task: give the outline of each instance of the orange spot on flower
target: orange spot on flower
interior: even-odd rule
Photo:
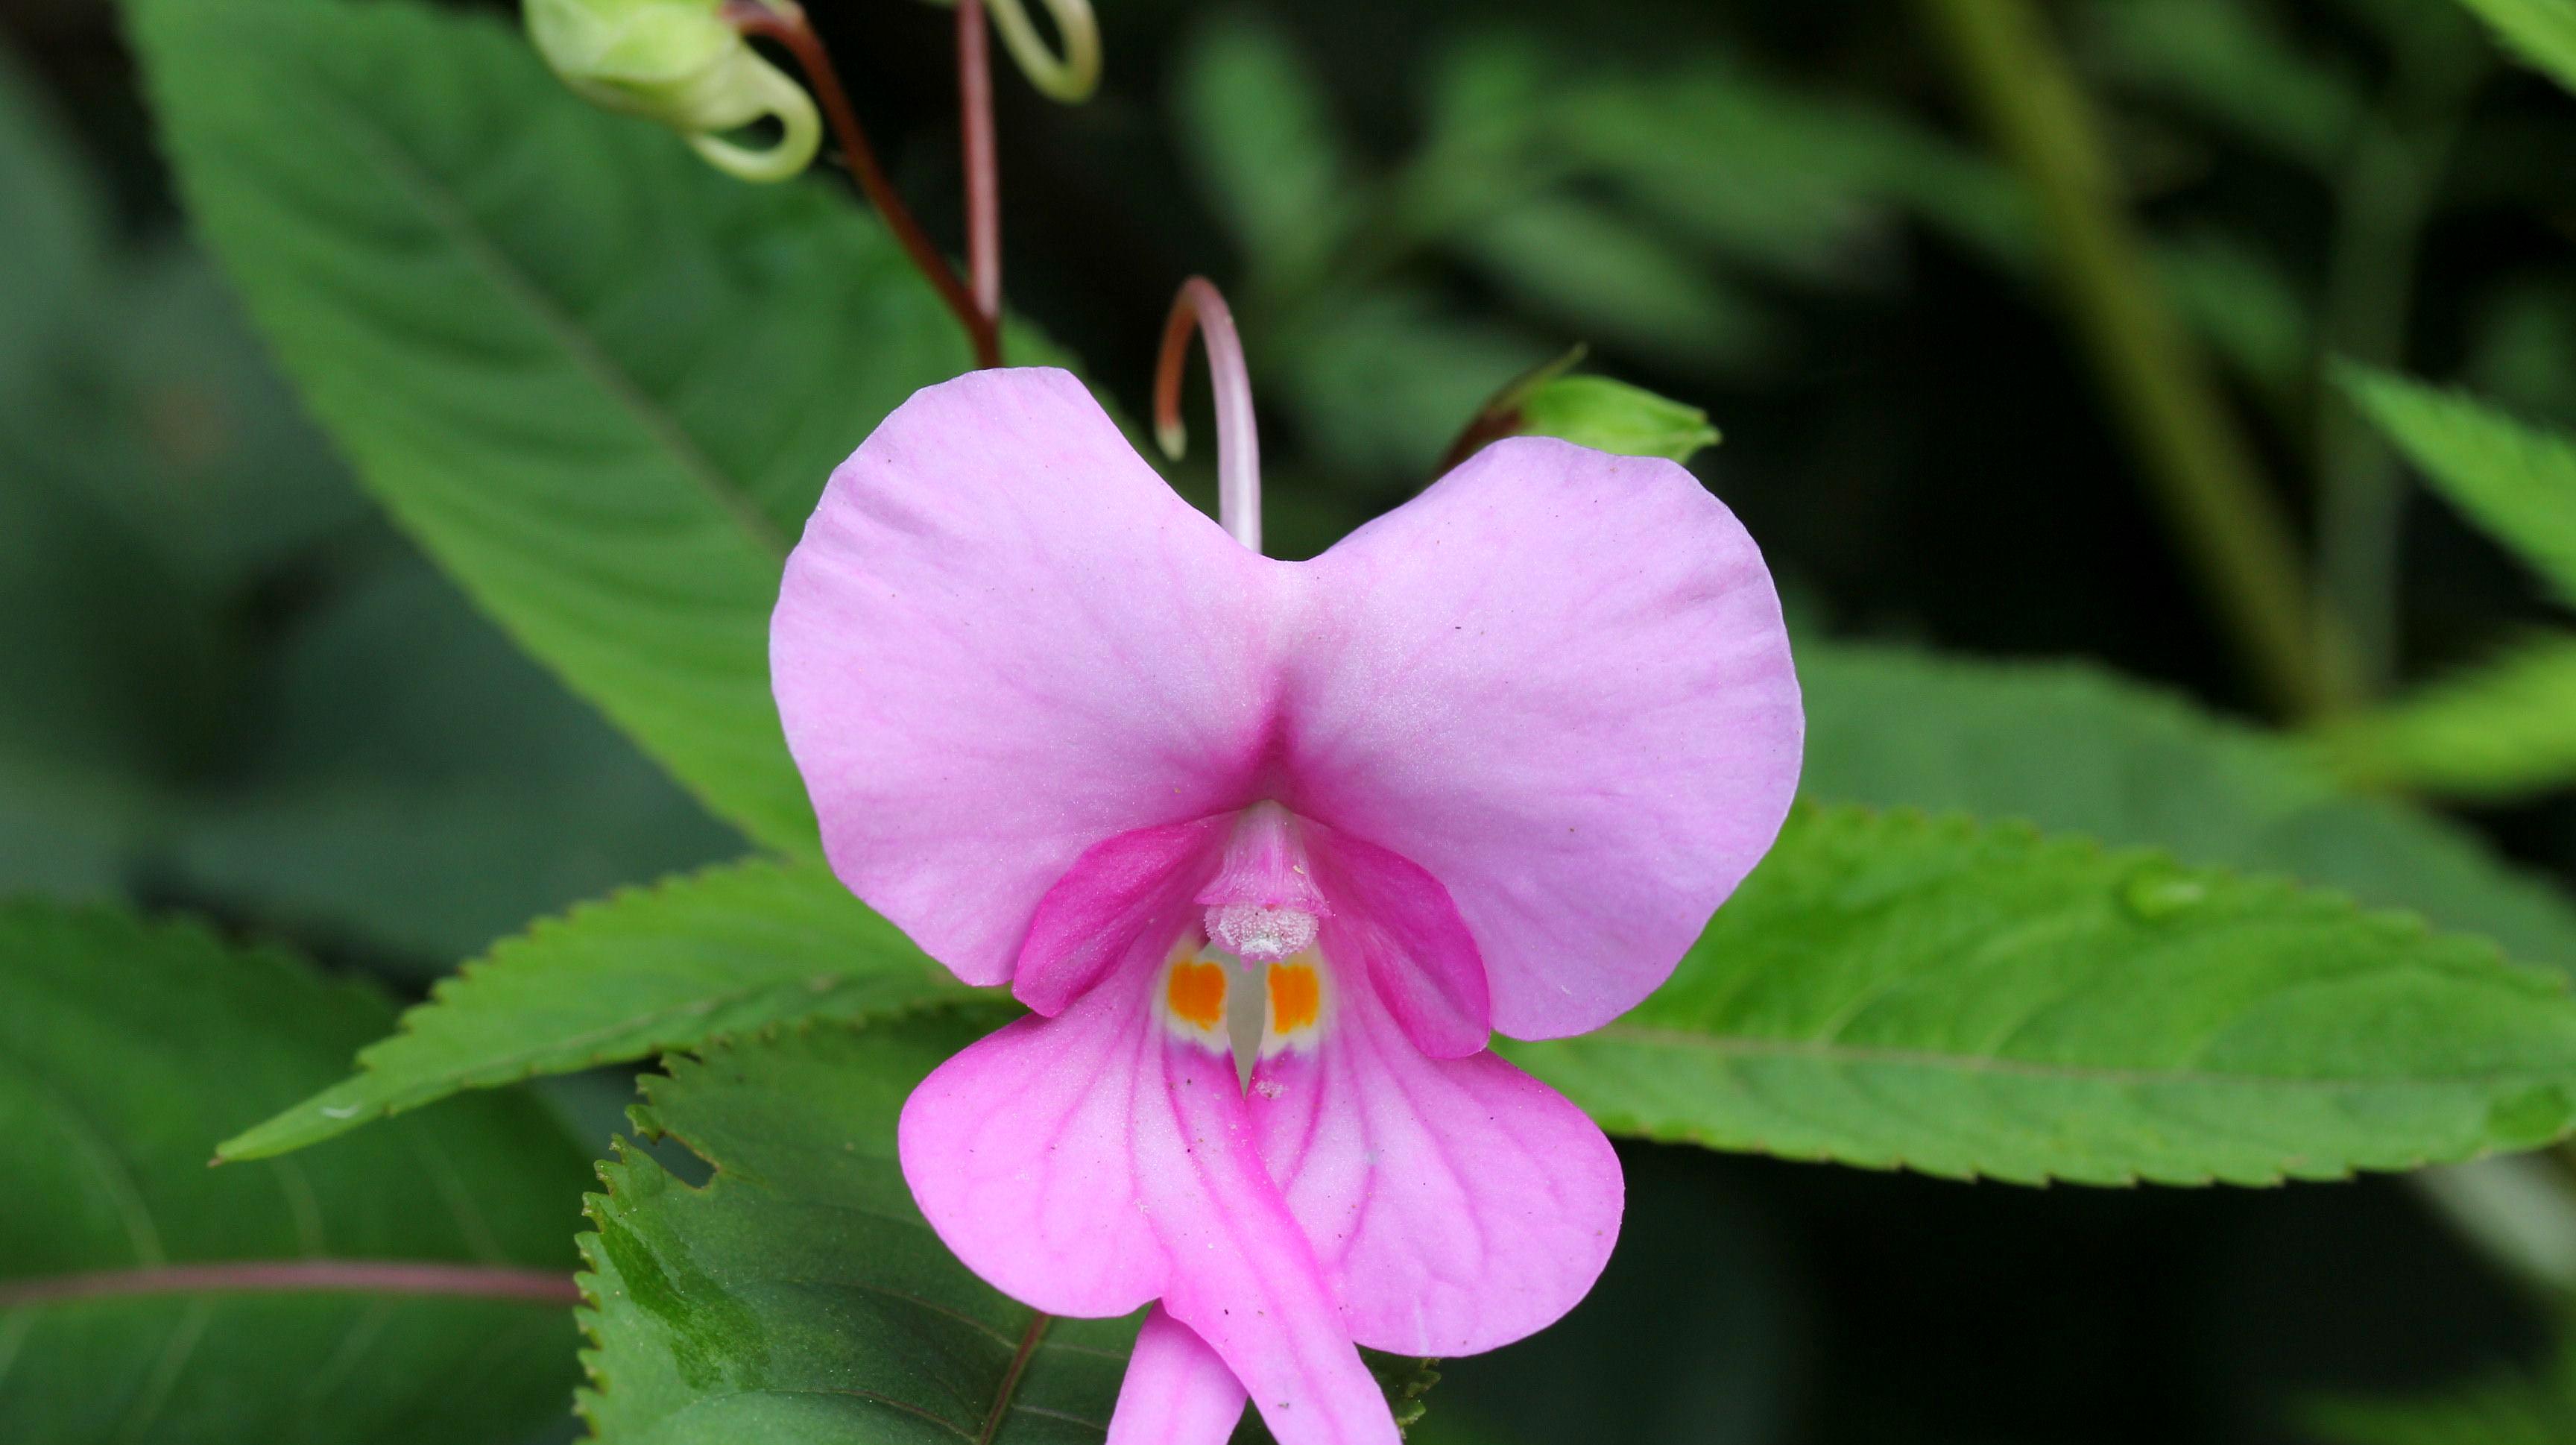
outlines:
[[[1273,964],[1267,971],[1267,979],[1273,1031],[1286,1033],[1315,1023],[1320,1011],[1320,982],[1314,969],[1308,964]]]
[[[1224,1019],[1227,983],[1224,966],[1218,963],[1184,960],[1174,964],[1167,980],[1167,1002],[1172,1014],[1196,1028],[1209,1029],[1220,1025]]]

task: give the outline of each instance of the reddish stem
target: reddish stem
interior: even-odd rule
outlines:
[[[579,1302],[578,1288],[569,1274],[515,1268],[404,1261],[296,1260],[165,1266],[75,1274],[0,1283],[0,1312],[27,1306],[85,1299],[190,1293],[280,1293],[313,1292],[472,1297],[569,1307]]]
[[[982,0],[955,0],[968,262],[972,297],[995,341],[994,355],[987,365],[999,365],[999,323],[1001,312],[1001,246],[999,224],[999,184],[989,54],[989,37]]]
[[[861,192],[966,331],[980,367],[999,364],[996,332],[893,188],[879,164],[827,51],[800,8],[790,4],[779,10],[760,0],[728,0],[721,14],[738,33],[776,41],[793,56],[811,84]]]
[[[1249,379],[1239,335],[1221,293],[1206,278],[1193,276],[1181,286],[1167,321],[1155,376],[1154,409],[1157,440],[1167,454],[1177,458],[1185,446],[1186,432],[1180,416],[1181,380],[1193,329],[1204,337],[1216,416],[1220,524],[1241,543],[1257,553],[1261,548],[1258,445]]]

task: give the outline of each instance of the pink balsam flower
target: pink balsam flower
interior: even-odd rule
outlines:
[[[1730,512],[1680,467],[1535,438],[1500,441],[1311,563],[1264,559],[1172,493],[1070,374],[1031,369],[974,372],[915,394],[835,474],[787,568],[771,636],[777,701],[837,875],[967,983],[1008,984],[1032,1012],[939,1067],[908,1101],[899,1130],[903,1172],[937,1234],[980,1276],[1039,1311],[1110,1318],[1152,1303],[1109,1432],[1115,1445],[1219,1445],[1250,1398],[1282,1445],[1385,1445],[1398,1432],[1354,1345],[1437,1358],[1493,1349],[1556,1320],[1588,1291],[1611,1250],[1623,1210],[1620,1168],[1602,1131],[1569,1102],[1487,1050],[1489,1030],[1542,1039],[1596,1028],[1655,988],[1776,835],[1798,773],[1803,718],[1776,595],[1756,548]]]

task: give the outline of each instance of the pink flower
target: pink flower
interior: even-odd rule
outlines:
[[[1594,1029],[1654,989],[1773,839],[1795,789],[1803,719],[1776,596],[1756,548],[1728,510],[1679,467],[1534,438],[1502,441],[1311,563],[1275,562],[1239,545],[1163,485],[1071,375],[1035,369],[975,372],[914,395],[836,473],[787,568],[772,637],[775,694],[838,876],[969,984],[1008,984],[1033,1012],[943,1064],[910,1099],[900,1124],[903,1171],[938,1235],[981,1277],[1040,1311],[1105,1318],[1154,1302],[1109,1431],[1113,1442],[1221,1443],[1249,1395],[1283,1445],[1394,1441],[1397,1431],[1354,1346],[1441,1357],[1491,1349],[1555,1321],[1589,1289],[1613,1246],[1623,1201],[1617,1158],[1583,1113],[1486,1049],[1489,1029],[1533,1039]]]

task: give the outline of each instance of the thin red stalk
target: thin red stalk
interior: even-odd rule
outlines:
[[[998,365],[1002,275],[999,212],[1000,194],[987,27],[982,0],[955,0],[968,263],[972,297],[994,339],[994,355],[987,365]]]
[[[721,13],[736,32],[775,41],[794,57],[813,88],[861,192],[966,331],[980,367],[999,364],[995,330],[896,192],[880,167],[826,49],[800,9],[790,4],[783,11],[757,0],[729,0]]]
[[[1179,456],[1187,436],[1180,414],[1181,380],[1192,330],[1204,337],[1216,417],[1220,523],[1241,543],[1257,553],[1261,547],[1258,443],[1248,374],[1239,335],[1221,293],[1206,278],[1194,276],[1182,283],[1167,321],[1156,371],[1154,405],[1157,438],[1168,455]]]
[[[0,1283],[0,1313],[25,1306],[85,1299],[171,1294],[227,1293],[258,1294],[322,1292],[464,1297],[519,1301],[569,1307],[580,1301],[573,1277],[561,1272],[424,1262],[328,1260],[297,1260],[166,1266],[75,1274]]]

